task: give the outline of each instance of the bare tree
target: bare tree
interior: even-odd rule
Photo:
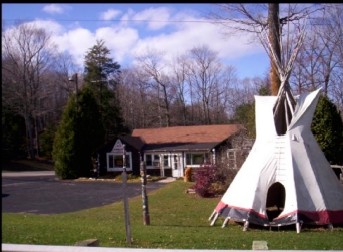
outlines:
[[[287,57],[287,55],[281,55],[281,50],[280,48],[283,44],[282,40],[284,36],[283,35],[284,26],[299,22],[299,20],[303,19],[315,10],[313,6],[303,5],[292,5],[288,4],[286,5],[275,3],[271,3],[267,4],[218,4],[219,10],[217,13],[211,13],[210,17],[216,20],[227,29],[225,33],[228,34],[229,31],[244,32],[254,33],[257,36],[261,31],[268,30],[269,37],[273,50],[278,58],[282,61],[282,57]],[[270,59],[271,64],[270,75],[270,83],[272,94],[276,95],[280,86],[280,81],[275,64],[273,63],[273,59]],[[283,50],[288,54],[290,50]],[[286,40],[290,39],[289,38],[287,33]],[[280,5],[282,8],[280,11]]]
[[[170,89],[171,91],[171,86],[169,77],[168,73],[164,72],[164,68],[166,68],[166,66],[162,61],[161,57],[161,53],[154,51],[149,51],[143,56],[137,57],[138,62],[143,71],[151,77],[152,83],[156,89],[156,98],[158,110],[159,124],[160,127],[165,126],[169,127],[171,123],[170,116],[170,110],[171,94]]]
[[[82,82],[82,76],[78,76],[78,79],[76,84],[76,79],[73,79],[73,75],[79,72],[80,72],[80,70],[75,64],[70,54],[64,53],[62,53],[58,55],[54,65],[54,75],[53,80],[56,80],[56,85],[58,85],[64,92],[62,93],[66,93],[69,95],[77,92],[77,89],[80,89],[83,83]]]
[[[343,14],[343,6],[340,4],[327,4],[320,14],[314,18],[311,19],[311,25],[308,30],[309,35],[305,41],[295,65],[295,73],[292,77],[292,84],[297,92],[308,91],[322,87],[323,93],[332,98],[337,105],[342,109],[342,97],[343,91],[342,87],[343,71],[342,57],[343,47],[343,30],[342,26]]]
[[[156,117],[149,103],[150,82],[149,82],[150,76],[140,69],[134,68],[130,68],[126,69],[122,69],[121,75],[121,79],[120,84],[118,88],[118,97],[122,110],[123,118],[126,124],[130,129],[139,128],[145,128],[150,126],[150,121],[154,120],[149,118]]]
[[[185,54],[181,56],[177,57],[172,67],[173,69],[171,80],[172,85],[175,90],[174,92],[176,95],[175,103],[174,104],[176,112],[175,111],[174,116],[177,118],[181,118],[180,120],[176,119],[176,124],[179,125],[187,125],[188,123],[187,108],[187,100],[188,88],[187,83],[188,67],[189,63],[187,58]]]
[[[2,72],[3,78],[2,82],[3,96],[3,103],[8,105],[25,119],[26,131],[28,143],[27,147],[29,156],[33,159],[38,153],[38,138],[37,119],[41,112],[41,100],[47,96],[44,86],[47,82],[45,73],[49,72],[51,68],[51,64],[54,60],[54,46],[51,42],[50,35],[44,30],[36,27],[31,23],[24,23],[13,29],[2,31]]]
[[[211,124],[210,105],[211,98],[214,94],[215,90],[219,85],[220,78],[220,74],[222,70],[222,66],[218,59],[216,52],[212,51],[206,46],[202,46],[200,47],[196,47],[190,50],[189,55],[191,63],[189,67],[189,83],[197,96],[198,100],[202,107],[203,123],[207,124]]]
[[[232,92],[231,92],[238,82],[235,68],[232,66],[226,66],[222,68],[222,69],[218,77],[219,81],[217,86],[215,87],[213,95],[211,100],[212,116],[212,122],[216,124],[226,123],[231,113],[232,115],[233,110],[231,110],[229,105],[233,100],[237,100],[236,96],[232,95]]]

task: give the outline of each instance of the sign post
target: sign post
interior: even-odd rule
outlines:
[[[141,158],[140,167],[141,177],[142,187],[142,191],[143,217],[143,221],[144,225],[150,225],[150,220],[148,203],[148,199],[146,189],[147,180],[146,175],[146,167],[145,163]]]
[[[124,144],[122,148],[123,154],[123,170],[122,174],[123,188],[122,187],[123,192],[124,208],[125,220],[126,236],[126,240],[128,245],[131,245],[131,234],[130,225],[129,210],[128,199],[126,191],[127,178],[126,167],[126,155],[125,146]]]

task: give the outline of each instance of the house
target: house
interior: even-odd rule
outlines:
[[[232,141],[244,131],[243,125],[235,124],[226,124],[222,125],[210,125],[180,126],[157,128],[134,129],[131,136],[118,137],[115,142],[108,145],[104,150],[106,154],[100,162],[106,165],[106,172],[121,172],[123,169],[123,147],[125,147],[125,166],[127,171],[136,175],[140,175],[140,159],[144,160],[146,164],[147,174],[163,176],[182,177],[187,167],[197,168],[206,163],[215,163],[218,158],[219,151],[226,150],[233,150]]]

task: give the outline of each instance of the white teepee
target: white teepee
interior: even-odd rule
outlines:
[[[249,223],[267,226],[275,226],[306,223],[311,224],[343,224],[343,186],[337,178],[316,141],[310,129],[313,115],[319,95],[319,89],[307,95],[303,95],[299,97],[290,125],[284,135],[277,135],[274,122],[273,107],[276,101],[277,96],[255,96],[256,106],[256,127],[257,137],[251,152],[228,189],[216,207],[210,219],[213,225],[218,216],[226,218],[224,226],[229,219],[245,222],[245,229]],[[296,229],[299,233],[299,224]]]
[[[288,79],[295,59],[304,37],[304,31],[299,37],[289,61],[286,65],[277,57],[266,34],[260,33],[265,36],[261,41],[277,68],[281,83],[279,91],[277,96],[255,96],[256,140],[253,147],[246,160],[213,212],[209,219],[213,225],[219,216],[225,217],[223,228],[230,219],[240,222],[244,222],[244,231],[250,223],[267,226],[277,226],[295,224],[299,233],[301,223],[323,225],[343,224],[343,186],[338,180],[315,139],[311,131],[311,124],[313,116],[319,97],[319,89],[308,94],[303,94],[295,101],[288,83]]]

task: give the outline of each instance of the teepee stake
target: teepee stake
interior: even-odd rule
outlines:
[[[243,227],[243,231],[247,231],[247,230],[249,226],[249,222],[247,221],[246,220]]]
[[[211,221],[216,213],[215,209],[209,218],[208,221]]]
[[[331,231],[333,231],[333,225],[332,224],[328,224],[328,229]]]
[[[296,232],[299,233],[300,233],[301,229],[301,226],[299,222],[297,222],[296,225]]]
[[[230,219],[230,217],[227,217],[224,221],[222,225],[222,228],[226,227],[228,222]]]
[[[216,211],[214,218],[213,219],[213,220],[210,225],[213,226],[215,223],[219,215]]]

